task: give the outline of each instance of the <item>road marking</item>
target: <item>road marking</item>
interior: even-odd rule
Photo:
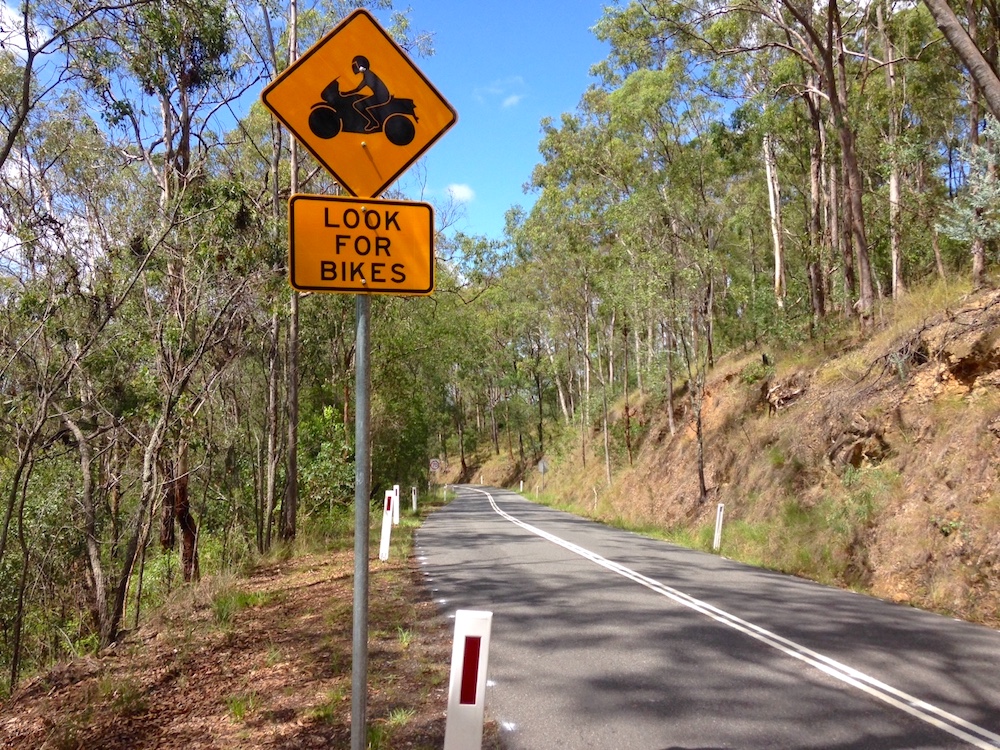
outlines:
[[[884,683],[862,672],[682,592],[518,519],[501,509],[490,492],[473,487],[464,488],[486,495],[495,512],[508,521],[527,531],[645,587],[680,604],[776,649],[817,669],[822,672],[982,750],[1000,750],[1000,736],[990,731]]]

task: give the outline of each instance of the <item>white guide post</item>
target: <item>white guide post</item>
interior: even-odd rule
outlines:
[[[716,523],[713,544],[713,551],[718,552],[721,546],[721,540],[724,510],[724,504],[719,503],[717,509]]]
[[[393,486],[394,502],[393,501],[392,520],[394,526],[398,526],[400,522],[400,487],[398,484]]]
[[[411,489],[411,500],[413,514],[417,512],[417,487],[413,486]]]
[[[465,610],[457,610],[452,655],[444,750],[481,750],[483,730],[486,685],[492,616],[492,612]]]
[[[383,510],[379,556],[380,561],[387,561],[389,557],[389,549],[392,525],[393,505],[395,504],[393,491],[389,490],[385,494]]]

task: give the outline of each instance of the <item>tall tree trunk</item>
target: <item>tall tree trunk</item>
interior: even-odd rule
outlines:
[[[904,295],[902,240],[901,193],[901,176],[897,151],[900,123],[896,75],[895,48],[889,37],[885,24],[883,7],[880,3],[876,8],[876,17],[885,57],[885,70],[886,82],[889,94],[888,144],[890,156],[889,197],[889,215],[892,280],[892,297],[897,300]]]
[[[143,537],[143,520],[147,512],[151,512],[151,505],[156,490],[157,480],[155,468],[163,443],[170,417],[170,398],[167,398],[167,405],[161,413],[153,430],[144,447],[140,489],[139,504],[134,514],[132,526],[134,530],[131,536],[124,555],[122,570],[115,589],[115,598],[112,604],[110,619],[111,640],[117,638],[119,625],[124,613],[127,592],[140,541]]]
[[[666,325],[667,349],[667,404],[668,426],[671,437],[676,436],[676,427],[674,415],[675,410],[674,395],[674,337],[672,327]]]
[[[541,376],[538,368],[539,362],[536,361],[536,366],[534,375],[538,408],[538,421],[537,425],[538,439],[538,449],[539,455],[544,455],[544,411],[542,381]]]
[[[292,290],[290,296],[289,315],[287,392],[288,408],[287,472],[282,520],[282,535],[285,540],[292,540],[296,537],[297,515],[299,492],[297,459],[298,443],[299,399],[299,292]],[[289,65],[294,64],[298,57],[297,44],[297,4],[291,1],[290,6],[289,35]],[[290,189],[292,196],[299,191],[298,170],[298,152],[296,142],[292,140],[290,146]]]
[[[1000,77],[983,54],[973,36],[975,24],[971,22],[969,32],[965,29],[946,0],[923,0],[937,26],[968,70],[975,84],[981,91],[991,112],[996,118],[1000,120]]]
[[[80,464],[81,484],[79,501],[83,516],[82,523],[92,596],[92,608],[96,617],[100,646],[107,646],[111,641],[109,615],[106,592],[106,583],[101,556],[100,541],[97,537],[97,531],[92,459],[93,455],[89,438],[75,421],[63,409],[63,422],[72,433],[76,441]]]
[[[699,487],[699,502],[703,503],[707,500],[708,492],[705,474],[705,454],[704,447],[703,414],[704,395],[703,394],[696,399],[695,412],[697,451],[697,468]]]
[[[946,275],[941,252],[939,234],[936,227],[931,227],[931,233],[932,247],[935,259],[937,272],[940,279],[945,279]]]
[[[804,97],[808,108],[813,137],[810,147],[810,194],[808,232],[809,236],[809,259],[807,265],[812,316],[812,328],[816,327],[826,314],[824,258],[826,257],[822,223],[824,209],[823,164],[825,153],[825,134],[817,95],[812,90],[816,88],[815,75],[810,78],[809,92]]]
[[[598,374],[598,378],[601,386],[602,400],[602,430],[604,450],[606,481],[609,487],[612,481],[611,470],[609,424],[609,408],[607,395],[609,386],[609,383],[605,381],[605,377],[601,353],[602,349],[600,332],[598,329],[596,346],[597,354],[597,365],[595,370]]]
[[[715,290],[714,281],[714,275],[709,273],[706,286],[703,313],[704,326],[706,342],[706,356],[707,368],[711,369],[715,367],[714,350],[714,294]]]
[[[284,540],[292,540],[296,537],[297,514],[299,495],[297,462],[299,407],[298,398],[299,368],[299,292],[292,290],[290,297],[290,304],[288,346],[288,367],[287,380],[288,402],[287,450],[286,459],[287,474],[282,514],[281,535]]]
[[[980,98],[982,89],[974,75],[970,82],[969,131],[969,142],[974,149],[980,145]],[[971,250],[972,260],[972,281],[974,289],[982,289],[985,283],[986,261],[986,244],[983,238],[978,236],[973,239]],[[977,14],[974,0],[966,0],[966,11],[969,24],[968,38],[972,45],[978,50],[978,41]],[[980,221],[982,214],[982,209],[977,207],[975,211],[976,219]]]
[[[584,401],[583,428],[581,432],[581,447],[582,465],[586,467],[587,438],[591,422],[591,407],[592,385],[590,346],[590,329],[591,301],[589,280],[584,283],[584,339],[583,343],[584,363]]]
[[[823,177],[826,154],[825,133],[818,94],[814,92],[818,85],[814,73],[809,80],[809,90],[804,97],[808,110],[813,137],[810,146],[810,192],[808,234],[811,254],[822,261],[823,234],[822,227],[824,208],[824,194]]]
[[[838,163],[830,162],[831,224],[831,242],[840,254],[842,270],[843,288],[843,311],[846,316],[852,316],[854,312],[853,301],[857,292],[857,278],[854,257],[852,250],[850,232],[846,229],[849,224],[852,211],[850,203],[846,198],[844,186],[844,165],[842,159]]]
[[[269,338],[268,369],[268,399],[265,420],[267,432],[267,439],[265,460],[266,470],[262,508],[262,538],[259,543],[260,553],[270,549],[273,537],[273,525],[277,486],[277,470],[280,459],[278,448],[279,417],[278,412],[279,350],[279,318],[276,311],[272,314]]]
[[[268,400],[265,421],[267,431],[266,474],[262,506],[262,538],[258,544],[260,553],[270,549],[273,538],[273,525],[277,493],[277,470],[280,460],[278,444],[279,421],[278,414],[279,364],[279,314],[274,310],[271,320],[268,355]],[[272,215],[275,227],[279,227],[284,207],[280,197],[280,182],[283,136],[282,129],[277,118],[269,118],[271,127],[270,183]],[[266,4],[261,4],[270,60],[276,74],[280,65],[269,14]],[[273,239],[278,240],[276,229]]]
[[[623,328],[623,369],[624,415],[624,435],[629,466],[633,466],[633,455],[631,435],[631,417],[629,401],[629,379],[628,356],[629,343],[628,336],[629,331],[627,323]]]
[[[10,688],[12,692],[17,686],[19,679],[22,649],[22,637],[24,625],[25,601],[30,559],[30,553],[24,531],[24,508],[27,491],[28,478],[33,470],[34,458],[32,455],[26,468],[24,485],[19,493],[15,493],[15,498],[19,495],[17,519],[17,537],[22,556],[22,568],[19,580],[17,602],[11,647],[10,680]]]
[[[696,442],[696,466],[699,488],[699,502],[704,502],[707,498],[707,486],[705,478],[705,461],[703,419],[703,409],[705,393],[704,387],[706,374],[704,363],[700,361],[700,329],[702,325],[698,320],[698,310],[691,310],[688,330],[679,337],[683,351],[688,377],[688,395],[692,414],[695,420]]]
[[[515,461],[513,446],[513,440],[511,428],[510,405],[510,399],[506,397],[504,401],[505,415],[505,431],[507,439],[508,449],[508,455],[511,462]]]
[[[140,519],[143,529],[139,543],[139,570],[138,581],[136,587],[133,627],[138,629],[140,617],[144,579],[146,552],[149,542],[152,524],[152,512],[143,519]]]
[[[845,189],[850,209],[850,226],[858,268],[860,285],[857,306],[863,329],[870,326],[874,303],[874,285],[868,250],[863,203],[863,182],[857,156],[855,135],[848,116],[846,61],[846,52],[844,48],[842,24],[837,0],[830,0],[829,4],[831,41],[828,58],[828,84],[831,89],[830,104],[838,131],[846,177]],[[835,33],[836,47],[831,43]]]
[[[454,407],[454,415],[459,446],[460,456],[461,475],[464,479],[468,469],[465,452],[464,407],[461,392],[457,386],[455,386]]]
[[[636,365],[635,369],[637,382],[637,389],[641,399],[644,395],[644,383],[642,359],[642,343],[639,331],[640,329],[638,323],[640,319],[637,311],[635,318],[637,322],[633,334],[636,358]],[[652,337],[651,326],[647,319],[647,346],[649,346],[649,342]],[[650,351],[647,362],[647,368],[652,361],[652,353]]]
[[[174,514],[181,531],[181,557],[184,583],[188,583],[200,581],[200,569],[197,551],[197,526],[190,509],[188,445],[188,441],[184,441],[180,448],[177,463],[178,475],[173,483],[174,491]]]
[[[557,368],[555,357],[555,348],[550,340],[543,333],[541,329],[538,330],[540,341],[544,342],[547,356],[552,370],[554,383],[556,387],[559,404],[564,421],[567,425],[571,423],[571,414],[567,402],[565,390]]]
[[[777,172],[777,162],[771,135],[768,133],[763,136],[763,156],[768,192],[769,208],[774,260],[774,291],[776,303],[779,308],[783,308],[786,294],[785,257],[781,211],[781,200],[780,185]]]
[[[488,407],[490,422],[490,428],[491,442],[493,446],[495,455],[500,455],[499,436],[499,429],[495,411],[496,409],[497,400],[495,391],[500,390],[491,385],[489,389],[488,400]]]

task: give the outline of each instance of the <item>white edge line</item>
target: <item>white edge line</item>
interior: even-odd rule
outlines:
[[[983,750],[997,750],[1000,746],[1000,736],[990,731],[879,681],[855,669],[666,585],[518,519],[499,508],[492,494],[487,491],[473,487],[466,488],[486,495],[495,512],[508,521],[542,538],[704,615],[768,645],[876,698]],[[974,731],[979,737],[962,730]]]

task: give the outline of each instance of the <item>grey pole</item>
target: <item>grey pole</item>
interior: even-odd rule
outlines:
[[[370,297],[360,293],[356,298],[356,360],[355,515],[352,667],[352,701],[351,750],[367,750],[367,684],[368,662],[369,526],[370,467]]]

